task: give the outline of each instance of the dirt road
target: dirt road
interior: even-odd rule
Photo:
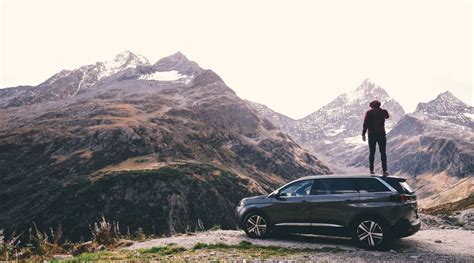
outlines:
[[[383,252],[365,250],[353,245],[350,239],[335,238],[307,235],[293,235],[276,239],[270,239],[260,240],[247,238],[243,231],[227,230],[221,230],[202,232],[190,235],[180,235],[166,238],[156,239],[144,242],[135,243],[126,249],[132,250],[162,246],[173,243],[186,248],[191,248],[198,242],[210,244],[221,243],[232,245],[238,244],[242,241],[248,241],[255,245],[266,246],[273,246],[289,248],[308,248],[310,252],[304,252],[279,258],[271,259],[276,261],[285,260],[308,261],[349,261],[353,262],[376,261],[397,261],[401,262],[412,261],[429,261],[474,262],[474,231],[455,229],[446,230],[436,229],[418,231],[416,235],[396,241],[392,250]],[[232,255],[227,255],[224,251],[203,257],[200,254],[189,260],[240,260]]]

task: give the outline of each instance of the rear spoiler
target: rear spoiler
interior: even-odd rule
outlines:
[[[408,179],[405,178],[393,176],[375,176],[385,180],[390,180],[402,182],[404,182]]]

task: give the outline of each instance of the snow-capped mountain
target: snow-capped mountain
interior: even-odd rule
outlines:
[[[49,101],[54,101],[76,96],[96,86],[100,86],[101,82],[108,78],[118,74],[116,77],[130,78],[130,72],[136,78],[147,80],[176,81],[181,82],[188,82],[196,75],[202,71],[196,63],[189,60],[180,52],[164,58],[160,60],[153,65],[144,57],[133,53],[129,51],[126,51],[117,55],[111,60],[83,66],[73,70],[64,70],[56,74],[37,86],[26,86],[4,89],[0,89],[0,108],[21,106],[39,103]]]
[[[382,104],[382,108],[388,109],[390,116],[386,123],[387,132],[404,115],[404,111],[401,105],[397,101],[390,97],[384,89],[366,78],[356,89],[348,93],[342,94],[329,103],[313,113],[299,120],[294,120],[283,115],[275,112],[265,106],[252,103],[253,107],[262,115],[268,119],[276,126],[288,134],[296,141],[303,146],[319,156],[326,155],[330,156],[343,154],[347,150],[365,144],[361,139],[362,125],[365,113],[369,108],[369,103],[377,98]]]
[[[420,113],[424,114],[428,116],[434,120],[442,120],[453,123],[469,127],[474,129],[474,107],[468,105],[457,98],[456,98],[451,92],[447,91],[440,94],[433,100],[429,102],[425,103],[419,103],[415,111],[416,113]]]
[[[362,130],[362,124],[365,112],[369,109],[369,103],[373,100],[377,99],[382,103],[382,107],[388,110],[390,114],[390,118],[386,121],[386,126],[388,130],[403,116],[404,112],[403,108],[399,103],[389,96],[387,92],[381,87],[367,79],[365,79],[356,89],[351,92],[340,95],[335,99],[315,112],[299,120],[299,124],[304,130],[308,141],[320,139],[336,138],[340,139],[360,135]]]

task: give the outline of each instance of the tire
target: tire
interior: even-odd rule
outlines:
[[[268,219],[264,216],[258,213],[249,213],[244,219],[243,224],[244,230],[248,237],[253,238],[265,238],[269,236],[270,232],[270,225]]]
[[[367,249],[384,250],[388,248],[391,244],[393,240],[392,234],[389,227],[386,223],[381,220],[373,218],[365,218],[360,220],[356,221],[352,228],[354,241],[360,246]]]

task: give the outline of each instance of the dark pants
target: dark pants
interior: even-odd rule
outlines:
[[[376,149],[376,145],[378,142],[380,154],[381,156],[382,168],[384,172],[387,171],[386,147],[386,138],[385,134],[376,134],[374,135],[369,135],[368,138],[369,150],[370,152],[369,157],[369,161],[370,171],[374,171],[374,158]]]

